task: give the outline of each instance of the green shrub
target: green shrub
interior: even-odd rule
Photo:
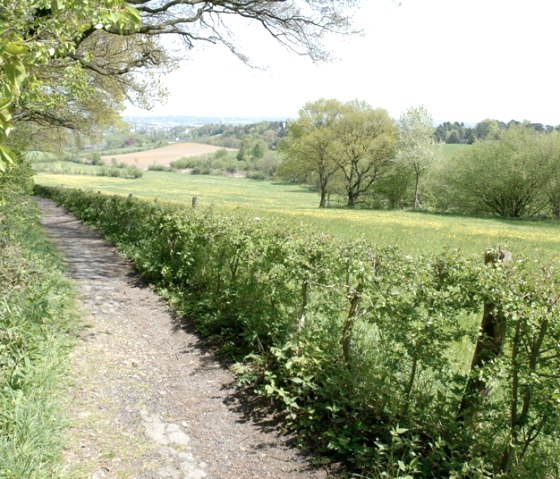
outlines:
[[[153,164],[148,167],[149,172],[150,171],[155,171],[174,172],[176,168],[172,168],[171,166],[168,166],[160,164]]]

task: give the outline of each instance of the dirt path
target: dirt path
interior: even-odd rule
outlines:
[[[74,279],[84,310],[84,326],[72,357],[75,382],[67,398],[67,410],[71,423],[66,456],[70,477],[94,479],[112,478],[165,479],[326,478],[326,472],[313,470],[308,463],[266,419],[252,420],[243,396],[236,391],[231,374],[220,365],[188,325],[181,324],[153,292],[142,284],[128,263],[116,255],[114,249],[90,230],[48,200],[39,199],[44,226],[68,261],[70,276]]]

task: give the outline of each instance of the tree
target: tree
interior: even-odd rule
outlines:
[[[50,118],[48,112],[56,111],[61,91],[74,92],[69,98],[76,104],[90,100],[88,93],[94,90],[88,83],[88,79],[79,62],[73,58],[78,51],[80,43],[100,30],[109,29],[134,31],[140,24],[139,14],[120,0],[98,0],[94,2],[46,2],[38,0],[7,0],[0,7],[0,68],[0,165],[0,171],[15,160],[15,155],[7,146],[8,136],[14,125],[14,121],[26,119],[20,112],[28,105],[42,105],[44,113],[43,118],[45,122]]]
[[[397,163],[395,163],[388,172],[380,177],[376,183],[374,200],[377,196],[383,199],[382,205],[390,209],[404,208],[406,205],[406,200],[411,187],[411,171],[407,166]]]
[[[432,165],[435,159],[437,153],[438,147],[433,138],[434,131],[432,119],[425,107],[421,106],[408,109],[399,119],[399,133],[397,158],[397,162],[406,169],[411,170],[414,180],[413,209],[419,208],[420,204],[419,194],[420,190],[420,179]]]
[[[321,99],[306,104],[300,110],[298,119],[288,125],[288,135],[281,145],[281,150],[286,154],[286,159],[282,167],[282,174],[302,181],[316,183],[320,191],[320,208],[325,207],[330,182],[339,169],[336,159],[338,152],[338,146],[335,125],[344,116],[345,106],[337,100],[331,99]]]
[[[156,40],[164,35],[178,35],[189,48],[201,42],[223,45],[244,61],[249,61],[235,45],[233,19],[241,19],[259,25],[283,45],[314,60],[324,60],[329,56],[321,41],[326,33],[351,33],[349,13],[359,0],[328,2],[324,0],[212,0],[108,0],[49,2],[42,0],[6,0],[0,7],[0,82],[0,169],[13,160],[13,155],[5,145],[14,120],[37,121],[42,124],[68,128],[88,126],[111,117],[107,112],[119,107],[124,98],[146,102],[154,91],[148,87],[153,83],[138,84],[138,71],[160,69],[171,60]]]
[[[476,212],[488,212],[506,217],[516,217],[538,213],[545,204],[544,191],[550,176],[550,150],[546,135],[540,135],[530,128],[522,127],[515,127],[501,132],[497,140],[478,142],[456,156],[448,167],[449,182],[452,184],[456,203],[461,210]]]
[[[344,114],[336,123],[335,132],[339,149],[336,162],[344,178],[344,187],[347,199],[347,206],[353,208],[381,175],[388,170],[394,160],[397,131],[395,124],[385,109],[374,109],[365,102],[354,101],[346,104],[346,110]]]
[[[547,184],[545,188],[545,192],[549,210],[554,218],[560,219],[560,132],[554,131],[542,139],[548,142],[549,146],[549,165],[548,170],[550,174]]]
[[[242,138],[240,146],[237,155],[237,160],[245,162],[254,168],[257,160],[263,158],[268,149],[268,147],[264,140],[255,134],[248,134]]]
[[[506,124],[502,124],[497,120],[490,119],[486,119],[476,124],[474,128],[473,133],[476,138],[480,140],[494,140],[499,138],[500,131],[505,128]]]

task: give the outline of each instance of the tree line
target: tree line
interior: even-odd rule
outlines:
[[[286,180],[314,185],[320,193],[319,208],[333,203],[351,208],[357,207],[430,209],[435,211],[516,217],[540,215],[560,216],[560,133],[556,129],[538,128],[528,123],[511,123],[502,128],[496,123],[484,121],[485,135],[451,155],[444,154],[444,146],[437,139],[431,116],[424,106],[410,108],[395,122],[384,109],[376,109],[364,102],[356,101],[345,103],[332,99],[322,99],[305,104],[297,119],[289,123],[286,137],[279,145],[285,157],[280,173]]]
[[[504,130],[522,125],[539,132],[545,132],[560,131],[560,125],[553,126],[535,122],[511,120],[507,123],[493,119],[485,119],[472,127],[466,126],[464,122],[451,122],[447,121],[442,123],[437,126],[434,133],[437,141],[449,144],[471,144],[477,140],[496,139],[500,132]]]

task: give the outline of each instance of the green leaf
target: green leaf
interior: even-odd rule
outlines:
[[[7,44],[4,50],[8,55],[12,56],[16,56],[21,55],[25,53],[29,50],[28,46],[21,42],[18,42],[14,41]]]
[[[126,7],[125,15],[127,20],[130,24],[132,28],[136,28],[140,27],[142,22],[141,20],[140,13],[134,8],[130,6]]]
[[[4,145],[0,145],[0,172],[5,172],[7,164],[13,164],[15,160],[15,154],[12,152],[13,151]]]
[[[20,87],[22,83],[27,75],[26,70],[23,64],[19,61],[15,61],[6,64],[4,68],[7,79],[8,87],[13,93],[14,95],[19,96],[20,92]]]
[[[14,98],[0,98],[0,111],[8,108],[11,103],[12,103],[13,99]],[[0,113],[1,114],[4,116],[7,116],[3,113]]]

